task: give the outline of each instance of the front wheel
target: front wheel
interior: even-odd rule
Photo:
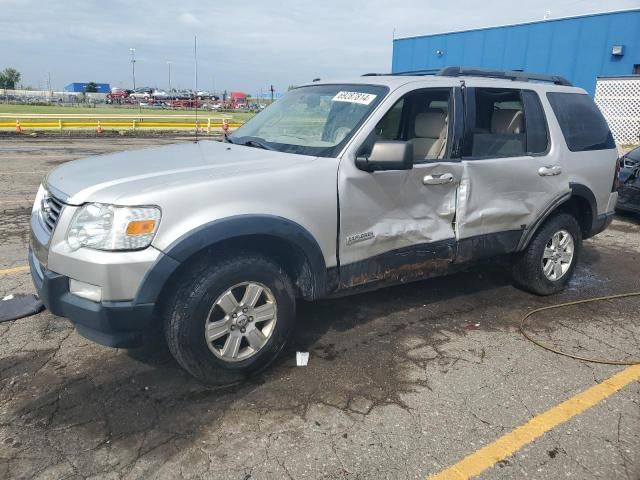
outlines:
[[[295,318],[295,298],[291,281],[279,266],[266,257],[252,254],[242,254],[207,264],[203,262],[195,265],[183,274],[176,290],[163,309],[165,334],[170,351],[181,366],[199,380],[207,383],[220,384],[233,383],[267,367],[277,356],[284,346],[293,326]]]
[[[574,217],[568,214],[562,213],[550,218],[535,234],[525,251],[517,258],[513,271],[514,282],[523,289],[539,295],[549,295],[563,290],[572,277],[582,245],[582,236],[579,224]]]

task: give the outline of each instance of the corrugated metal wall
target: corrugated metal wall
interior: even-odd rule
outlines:
[[[64,91],[69,92],[84,92],[89,82],[75,82],[69,84],[64,87]],[[110,93],[110,85],[106,83],[97,83],[97,93]]]
[[[527,70],[537,72],[561,75],[593,94],[597,76],[632,75],[634,65],[640,64],[640,9],[621,12],[617,12],[499,27],[400,39],[394,40],[392,71],[397,72],[424,69],[438,69],[445,66],[458,65]],[[613,56],[610,51],[614,45],[624,45],[624,55],[620,57]]]

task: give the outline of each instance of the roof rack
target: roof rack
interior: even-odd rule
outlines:
[[[516,81],[537,81],[553,83],[553,84],[567,86],[574,86],[567,80],[560,76],[510,70],[498,70],[486,68],[464,67],[444,67],[436,75],[449,77],[468,76],[509,79]]]
[[[532,81],[549,82],[558,85],[569,86],[573,86],[571,82],[560,76],[510,70],[498,70],[485,68],[450,66],[452,67],[445,67],[439,70],[433,69],[426,69],[389,73],[367,73],[362,76],[386,76],[384,75],[397,76],[413,75],[420,76],[431,75],[452,77],[467,76],[491,78],[509,79],[515,81]]]
[[[417,70],[401,72],[387,73],[367,73],[362,75],[362,77],[379,76],[391,76],[414,75],[436,75],[439,73],[439,69],[420,69],[422,70]]]

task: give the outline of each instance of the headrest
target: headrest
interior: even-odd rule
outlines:
[[[498,134],[519,134],[523,129],[523,116],[521,110],[511,109],[501,109],[494,111],[492,116],[491,127],[491,133]]]
[[[423,138],[439,138],[446,123],[446,114],[440,111],[435,111],[431,112],[423,112],[416,115],[415,122],[415,136]]]

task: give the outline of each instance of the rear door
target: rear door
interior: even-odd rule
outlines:
[[[462,176],[462,166],[452,155],[456,105],[461,115],[461,97],[454,98],[454,88],[442,88],[410,89],[404,94],[397,92],[370,121],[365,141],[356,146],[354,154],[364,155],[376,139],[409,141],[414,144],[414,168],[406,171],[381,171],[370,173],[356,169],[354,155],[343,157],[340,165],[338,182],[340,213],[339,253],[340,257],[340,286],[345,288],[380,280],[396,282],[428,276],[446,268],[454,260],[456,243],[454,227],[457,188]]]
[[[534,224],[547,210],[567,196],[570,192],[566,174],[561,168],[559,147],[551,142],[547,123],[539,94],[533,89],[501,88],[486,87],[469,82],[465,89],[464,116],[465,121],[461,160],[464,172],[458,189],[456,221],[455,225],[458,242],[458,261],[465,261],[515,251],[525,231]]]

